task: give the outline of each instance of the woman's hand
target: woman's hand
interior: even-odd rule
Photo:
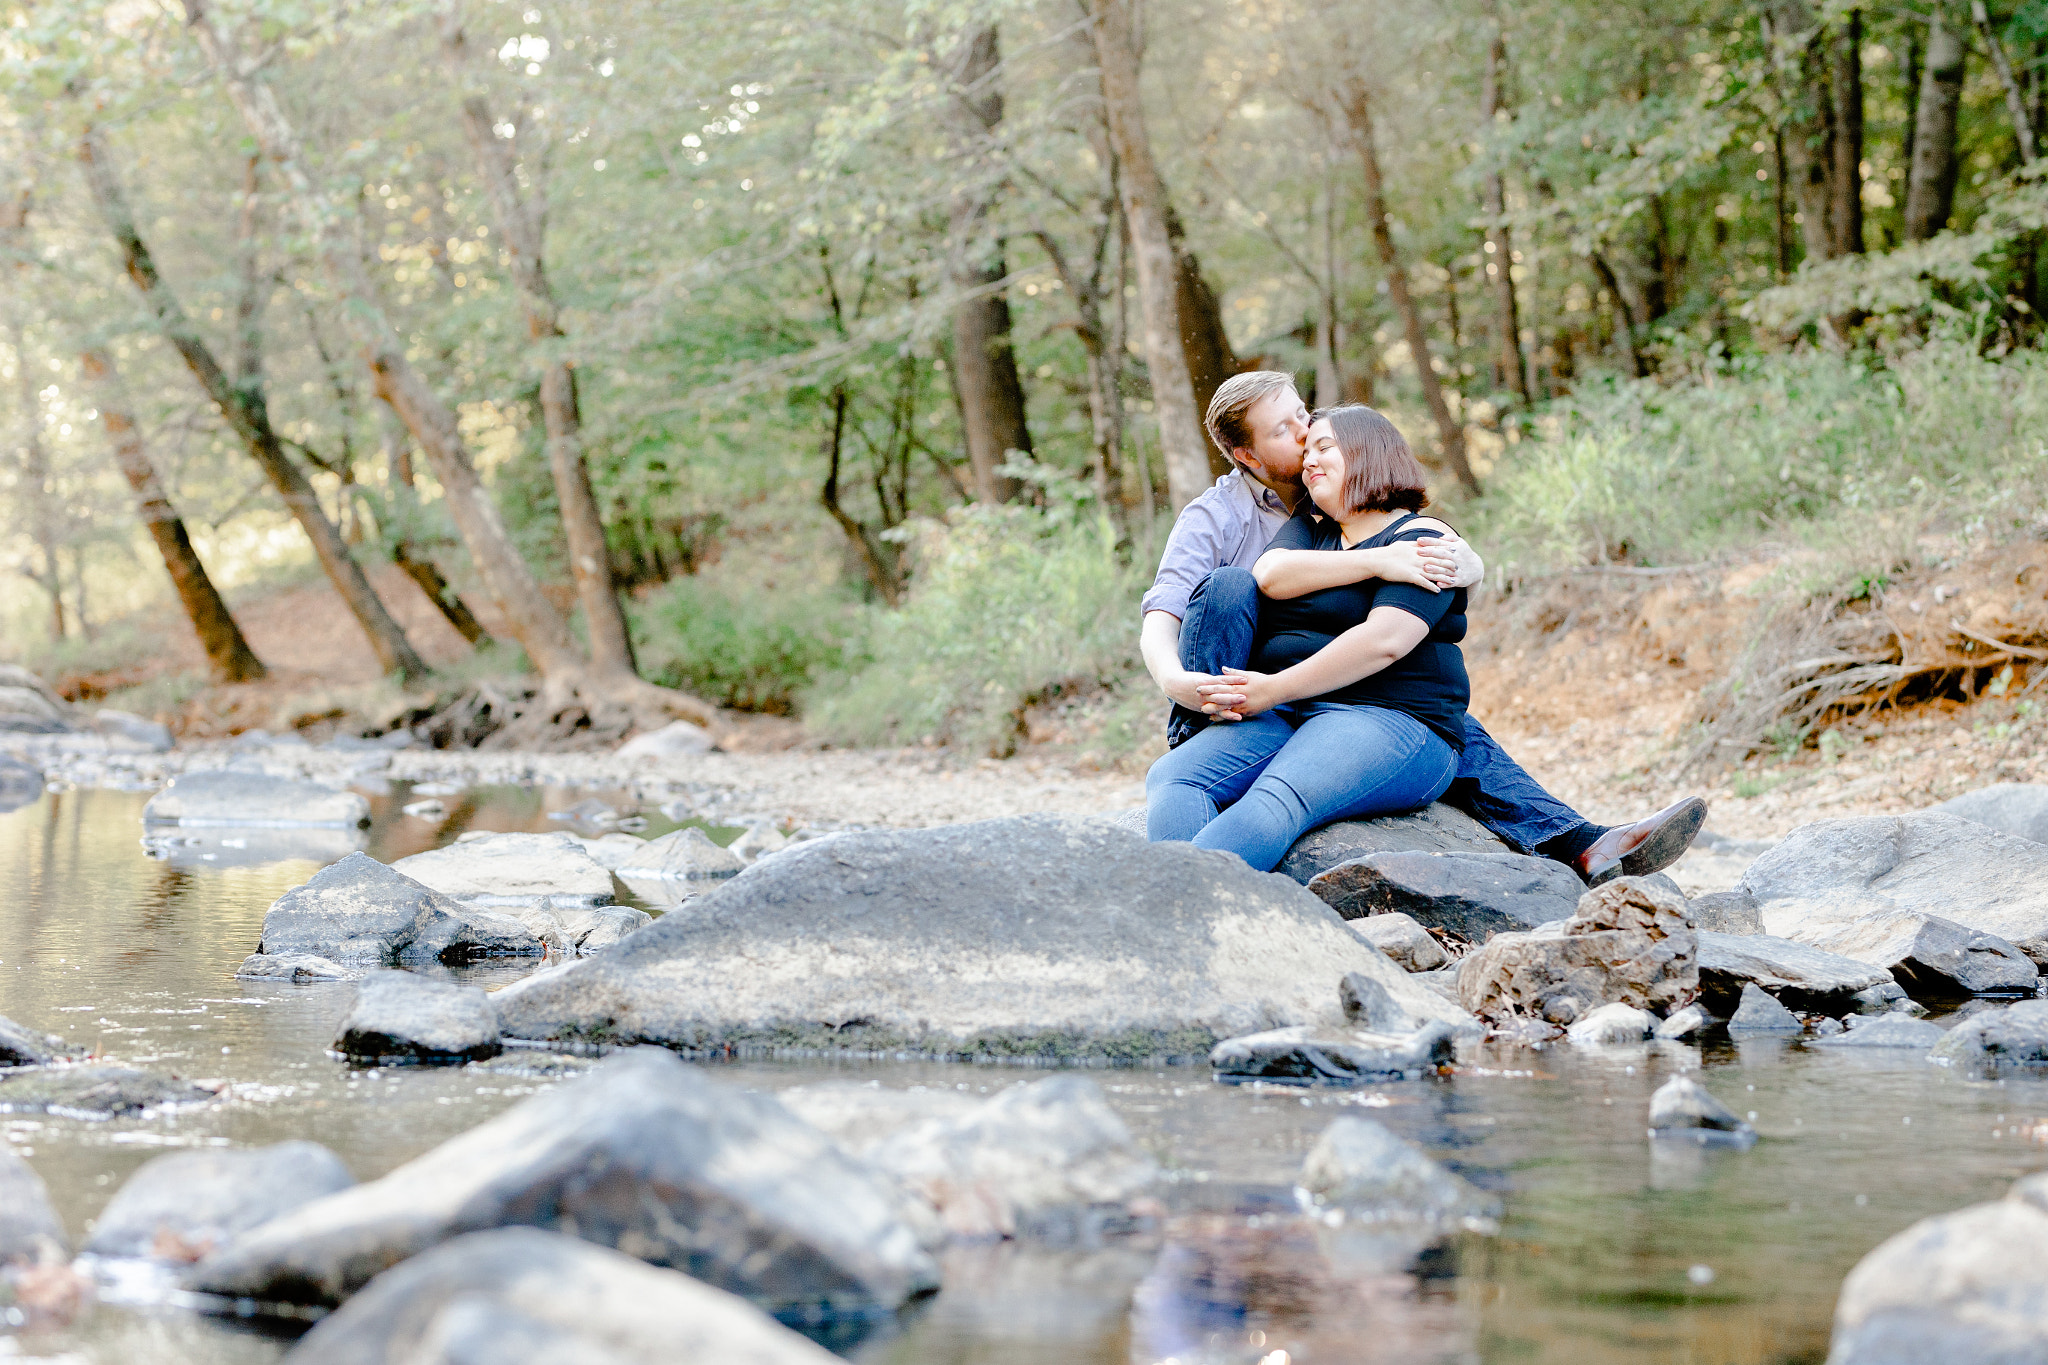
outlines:
[[[1398,541],[1369,552],[1374,556],[1375,577],[1385,582],[1411,584],[1435,592],[1452,584],[1459,573],[1455,555],[1438,540],[1424,541]]]
[[[1249,671],[1225,670],[1219,682],[1205,685],[1198,689],[1204,696],[1204,711],[1217,720],[1239,720],[1271,709],[1292,699],[1284,695],[1275,675]]]

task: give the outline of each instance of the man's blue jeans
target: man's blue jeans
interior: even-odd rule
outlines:
[[[1465,721],[1465,743],[1454,778],[1442,799],[1471,813],[1480,823],[1516,850],[1535,855],[1543,842],[1589,824],[1583,816],[1545,790],[1468,714]],[[1227,565],[1214,571],[1197,587],[1183,619],[1179,647],[1183,668],[1212,675],[1248,665],[1257,629],[1259,598],[1255,579],[1248,570]],[[1246,724],[1226,722],[1211,729]]]
[[[1457,756],[1444,739],[1411,715],[1385,708],[1338,703],[1310,703],[1277,708],[1236,723],[1211,725],[1155,762],[1147,776],[1148,836],[1153,841],[1180,840],[1237,853],[1258,871],[1275,868],[1302,833],[1335,820],[1393,814],[1424,806],[1446,790],[1457,767]]]

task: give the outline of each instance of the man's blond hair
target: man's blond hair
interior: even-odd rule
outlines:
[[[1204,426],[1221,453],[1235,465],[1235,449],[1250,447],[1254,442],[1246,419],[1249,408],[1274,393],[1295,387],[1295,379],[1291,374],[1273,371],[1251,371],[1232,376],[1218,387],[1207,409]]]

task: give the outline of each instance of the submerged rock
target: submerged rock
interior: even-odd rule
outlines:
[[[302,984],[314,982],[351,980],[359,977],[362,972],[347,968],[324,957],[307,953],[288,953],[272,954],[261,952],[247,956],[234,973],[238,979],[276,980]]]
[[[1682,1075],[1669,1079],[1652,1094],[1649,1110],[1649,1130],[1652,1137],[1731,1142],[1745,1145],[1755,1139],[1754,1129],[1691,1077]]]
[[[2048,845],[2048,784],[1999,783],[1969,792],[1931,808],[1935,812],[1973,821],[2002,833]]]
[[[1744,984],[1737,1007],[1726,1023],[1730,1036],[1772,1034],[1799,1034],[1804,1032],[1804,1023],[1774,997],[1754,984]]]
[[[1462,810],[1439,801],[1419,811],[1362,821],[1339,821],[1309,832],[1295,843],[1276,871],[1304,884],[1332,867],[1373,854],[1406,851],[1508,854],[1514,851]]]
[[[1920,911],[1888,910],[1867,915],[1833,929],[1812,931],[1806,938],[1817,947],[1886,968],[1906,992],[1924,998],[1950,998],[1980,993],[2031,991],[2037,988],[2040,968],[2014,945],[1995,935]]]
[[[1479,1016],[1497,1022],[1518,1016],[1536,1016],[1566,1026],[1605,1003],[1624,1003],[1660,1015],[1690,1002],[1699,988],[1695,935],[1686,917],[1684,898],[1641,878],[1621,877],[1585,893],[1575,914],[1563,924],[1528,933],[1502,933],[1460,961],[1457,980],[1461,1002]]]
[[[265,915],[259,953],[266,955],[308,954],[351,965],[368,962],[383,965],[466,960],[479,957],[538,955],[544,950],[539,938],[514,918],[459,904],[360,852],[341,859],[274,902]]]
[[[228,1238],[258,1226],[311,1201],[353,1186],[355,1180],[333,1151],[310,1141],[288,1141],[259,1149],[175,1151],[150,1160],[129,1177],[95,1221],[86,1252],[105,1257],[150,1257],[179,1261],[196,1260]]]
[[[1412,973],[1438,970],[1450,960],[1441,943],[1408,914],[1393,912],[1371,915],[1350,921],[1353,930],[1382,951],[1397,965]]]
[[[0,1112],[44,1112],[96,1120],[131,1116],[166,1105],[210,1102],[218,1097],[215,1090],[170,1076],[117,1066],[86,1065],[41,1069],[0,1076]]]
[[[1703,931],[1698,934],[1702,999],[1718,1013],[1731,1013],[1745,986],[1755,985],[1802,1008],[1826,1010],[1853,1009],[1858,994],[1879,986],[1903,996],[1886,968],[1769,934],[1735,935]]]
[[[1347,970],[1373,975],[1416,1017],[1463,1021],[1463,1011],[1405,974],[1315,898],[1232,857],[1179,843],[1152,844],[1079,818],[1030,816],[914,831],[851,833],[797,845],[634,934],[604,955],[512,984],[495,997],[509,1036],[599,1042],[655,1041],[683,1049],[815,1048],[909,1050],[953,1056],[1129,1059],[1204,1054],[1220,1039],[1275,1026],[1338,1022],[1337,984]]]
[[[1876,816],[1824,821],[1802,827],[1750,866],[1742,884],[1758,903],[1768,932],[1807,942],[1878,912],[1905,911],[1935,915],[2007,940],[2038,964],[2048,962],[2048,847],[1950,814],[1922,812],[1901,816]]]
[[[355,1061],[376,1063],[405,1062],[454,1064],[496,1056],[501,1050],[497,1015],[489,997],[479,988],[433,980],[403,971],[380,971],[369,974],[358,987],[354,1000],[339,1029],[335,1048]]]
[[[1423,926],[1448,931],[1467,941],[1482,942],[1493,933],[1519,931],[1571,916],[1586,887],[1566,866],[1550,859],[1510,853],[1488,853],[1403,851],[1374,853],[1332,866],[1307,882],[1308,889],[1349,920],[1389,913],[1404,913]]]
[[[262,1302],[335,1304],[389,1266],[464,1233],[519,1223],[568,1232],[600,1245],[618,1246],[779,1311],[858,1312],[894,1307],[937,1286],[937,1268],[895,1211],[896,1195],[879,1176],[769,1098],[723,1084],[660,1049],[642,1048],[611,1056],[585,1076],[529,1099],[372,1182],[314,1202],[235,1240],[196,1267],[190,1281],[199,1290]]]
[[[391,865],[393,870],[435,891],[473,906],[534,905],[545,899],[555,906],[585,908],[613,901],[611,873],[588,854],[575,837],[563,832],[492,834],[402,858]]]
[[[1945,1038],[1944,1031],[1934,1024],[1902,1014],[1893,1013],[1862,1019],[1856,1026],[1838,1034],[1814,1040],[1810,1045],[1818,1047],[1895,1048],[1929,1051]]]
[[[45,1262],[65,1260],[69,1244],[63,1226],[49,1200],[46,1187],[37,1172],[4,1142],[0,1142],[0,1266],[16,1261]]]
[[[1240,1081],[1257,1079],[1351,1084],[1368,1081],[1420,1077],[1455,1061],[1455,1034],[1452,1026],[1435,1019],[1414,1032],[1405,1036],[1298,1026],[1243,1036],[1218,1043],[1210,1053],[1210,1063],[1218,1079]]]
[[[1347,1115],[1332,1122],[1305,1158],[1296,1192],[1305,1207],[1361,1221],[1411,1221],[1445,1229],[1459,1227],[1492,1232],[1500,1202],[1442,1166],[1421,1149],[1372,1120]]]
[[[2048,1216],[2018,1185],[2007,1198],[1920,1220],[1876,1247],[1845,1278],[1837,1302],[1828,1365],[2012,1365],[2048,1359],[2048,1247]]]
[[[238,770],[184,773],[174,778],[144,806],[144,824],[173,824],[192,827],[235,825],[263,828],[353,828],[369,820],[368,800],[356,793],[263,773]]]
[[[1091,1079],[1070,1074],[1010,1087],[964,1113],[935,1116],[899,1130],[865,1148],[864,1158],[931,1203],[948,1233],[965,1238],[1034,1236],[1070,1239],[1130,1221],[1129,1203],[1158,1180],[1158,1165],[1137,1143]]]
[[[1595,1009],[1568,1027],[1565,1034],[1571,1043],[1581,1046],[1592,1046],[1639,1043],[1647,1038],[1658,1022],[1655,1016],[1627,1004],[1614,1003]]]
[[[43,1065],[78,1055],[61,1037],[28,1029],[0,1015],[0,1067],[32,1065]]]
[[[458,1237],[374,1278],[357,1296],[318,1323],[285,1358],[292,1365],[636,1365],[702,1362],[724,1365],[837,1365],[838,1358],[733,1295],[571,1236],[529,1228],[509,1228]]]
[[[2048,1000],[2024,1000],[2000,1009],[1983,1010],[1962,1020],[1949,1030],[1930,1054],[1932,1060],[1979,1067],[2006,1064],[2036,1064],[2048,1062]]]

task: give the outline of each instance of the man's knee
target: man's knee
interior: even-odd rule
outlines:
[[[1238,566],[1226,565],[1213,570],[1197,588],[1212,610],[1231,610],[1255,608],[1258,598],[1257,582],[1251,571]]]

